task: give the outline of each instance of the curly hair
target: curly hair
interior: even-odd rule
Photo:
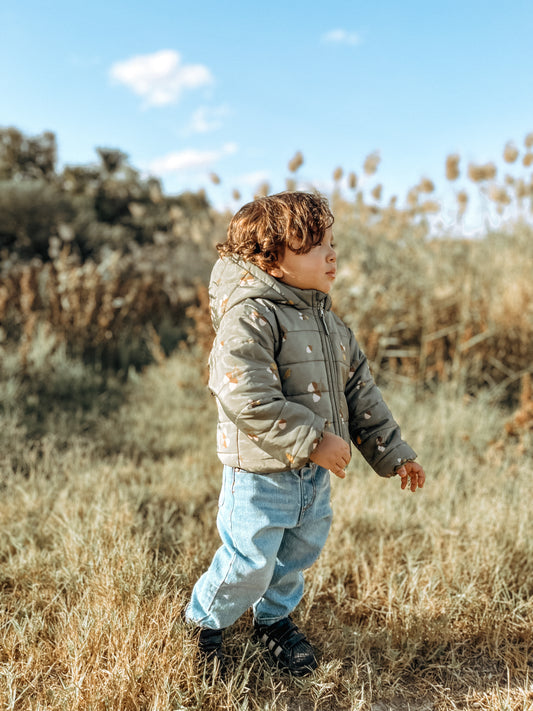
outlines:
[[[242,207],[233,217],[228,228],[226,241],[216,245],[220,256],[234,255],[255,264],[265,271],[277,264],[287,248],[299,255],[308,252],[322,241],[326,230],[333,225],[334,219],[326,197],[318,193],[294,192],[290,191],[258,198]]]

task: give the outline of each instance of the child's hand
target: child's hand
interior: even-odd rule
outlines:
[[[344,470],[351,458],[349,445],[341,437],[329,432],[325,432],[322,439],[313,451],[310,456],[311,461],[326,469],[328,469],[333,473],[340,478],[345,478],[346,475]]]
[[[410,488],[412,492],[415,492],[417,488],[423,488],[425,481],[425,473],[422,467],[417,462],[409,461],[397,469],[396,472],[401,478],[401,490],[405,489],[408,483],[408,479],[410,479]]]

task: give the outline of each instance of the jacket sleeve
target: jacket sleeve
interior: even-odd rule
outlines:
[[[247,301],[232,308],[221,321],[209,361],[210,371],[209,386],[229,420],[245,435],[270,456],[293,468],[300,468],[307,463],[326,426],[326,420],[303,405],[287,400],[283,392],[275,359],[278,329],[274,316],[267,309],[252,302]]]
[[[416,452],[402,439],[399,425],[394,419],[371,375],[366,357],[359,347],[353,333],[351,333],[351,359],[350,376],[345,389],[349,412],[349,430],[352,441],[373,469],[381,476],[388,477],[393,475],[395,469],[403,463],[416,458]]]

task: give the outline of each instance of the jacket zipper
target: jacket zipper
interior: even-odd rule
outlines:
[[[325,359],[327,378],[333,406],[333,415],[336,434],[342,436],[343,429],[340,421],[336,389],[336,375],[334,355],[330,339],[330,334],[327,326],[323,304],[319,304],[318,309],[320,317],[320,321],[323,327],[323,339],[326,343],[326,348],[330,357]]]

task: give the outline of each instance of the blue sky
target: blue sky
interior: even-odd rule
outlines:
[[[327,3],[271,0],[267,3],[93,0],[89,2],[20,0],[0,6],[0,126],[13,125],[31,135],[50,129],[58,138],[60,165],[96,162],[96,146],[117,147],[127,153],[133,166],[160,176],[168,193],[205,186],[214,204],[232,206],[231,191],[238,187],[244,200],[250,199],[259,182],[267,179],[274,191],[284,189],[288,160],[300,149],[305,160],[298,177],[327,190],[337,165],[361,175],[366,155],[378,149],[382,160],[377,175],[362,183],[369,189],[379,181],[384,187],[384,200],[396,193],[401,202],[409,189],[425,175],[437,183],[437,197],[444,197],[449,187],[443,177],[445,156],[452,152],[461,153],[463,174],[468,162],[494,161],[504,170],[501,158],[504,145],[511,139],[522,151],[524,136],[533,130],[533,3],[529,0],[507,2],[456,0],[444,2],[331,0]],[[208,177],[212,171],[221,176],[221,185],[213,185]]]

